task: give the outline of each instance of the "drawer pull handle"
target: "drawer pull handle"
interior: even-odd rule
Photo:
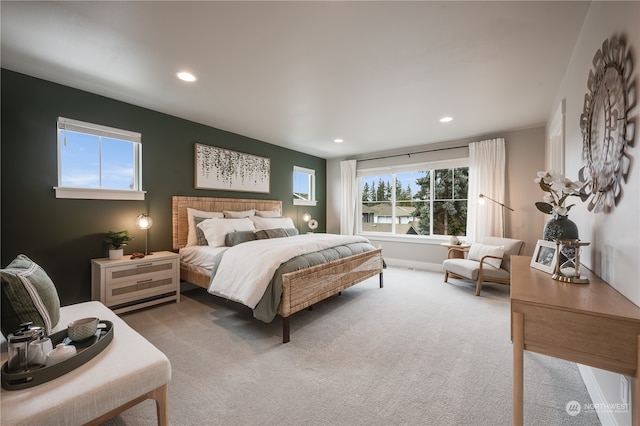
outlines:
[[[154,280],[150,278],[151,279],[140,280],[142,281],[137,281],[137,284],[140,284],[150,282]]]
[[[135,266],[138,268],[151,266],[153,264],[151,263],[144,263],[146,264],[141,264]]]

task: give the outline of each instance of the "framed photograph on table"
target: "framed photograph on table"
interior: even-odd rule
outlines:
[[[550,274],[553,273],[557,258],[557,247],[554,241],[538,240],[531,260],[530,266]]]

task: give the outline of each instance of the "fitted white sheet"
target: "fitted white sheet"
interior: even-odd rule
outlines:
[[[180,261],[181,263],[208,269],[210,270],[213,266],[213,260],[216,254],[229,248],[230,247],[221,247],[199,246],[190,246],[179,249]]]

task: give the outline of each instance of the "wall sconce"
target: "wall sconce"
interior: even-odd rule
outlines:
[[[148,239],[148,229],[152,227],[153,222],[152,218],[145,213],[144,213],[137,216],[136,221],[136,226],[140,229],[145,230],[145,255],[151,255],[148,251],[147,245]]]
[[[505,228],[504,212],[504,208],[514,211],[514,209],[485,195],[481,193],[479,195],[478,203],[482,205],[485,204],[485,199],[487,199],[503,207],[503,209],[501,209],[502,219],[502,230],[503,232],[502,237],[506,237]]]
[[[303,221],[307,222],[307,225],[311,231],[312,233],[318,227],[318,223],[317,220],[313,219],[310,213],[306,211],[303,215]]]

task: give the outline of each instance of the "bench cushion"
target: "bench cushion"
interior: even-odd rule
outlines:
[[[76,319],[93,316],[113,322],[114,331],[113,340],[104,350],[91,360],[69,373],[46,383],[27,389],[15,391],[1,390],[1,401],[2,423],[32,425],[36,424],[59,425],[83,424],[95,419],[169,382],[171,378],[171,367],[168,358],[159,350],[100,302],[92,301],[67,306],[60,308],[60,320],[53,332],[66,328],[67,324]],[[2,362],[6,361],[8,353],[2,352]]]

